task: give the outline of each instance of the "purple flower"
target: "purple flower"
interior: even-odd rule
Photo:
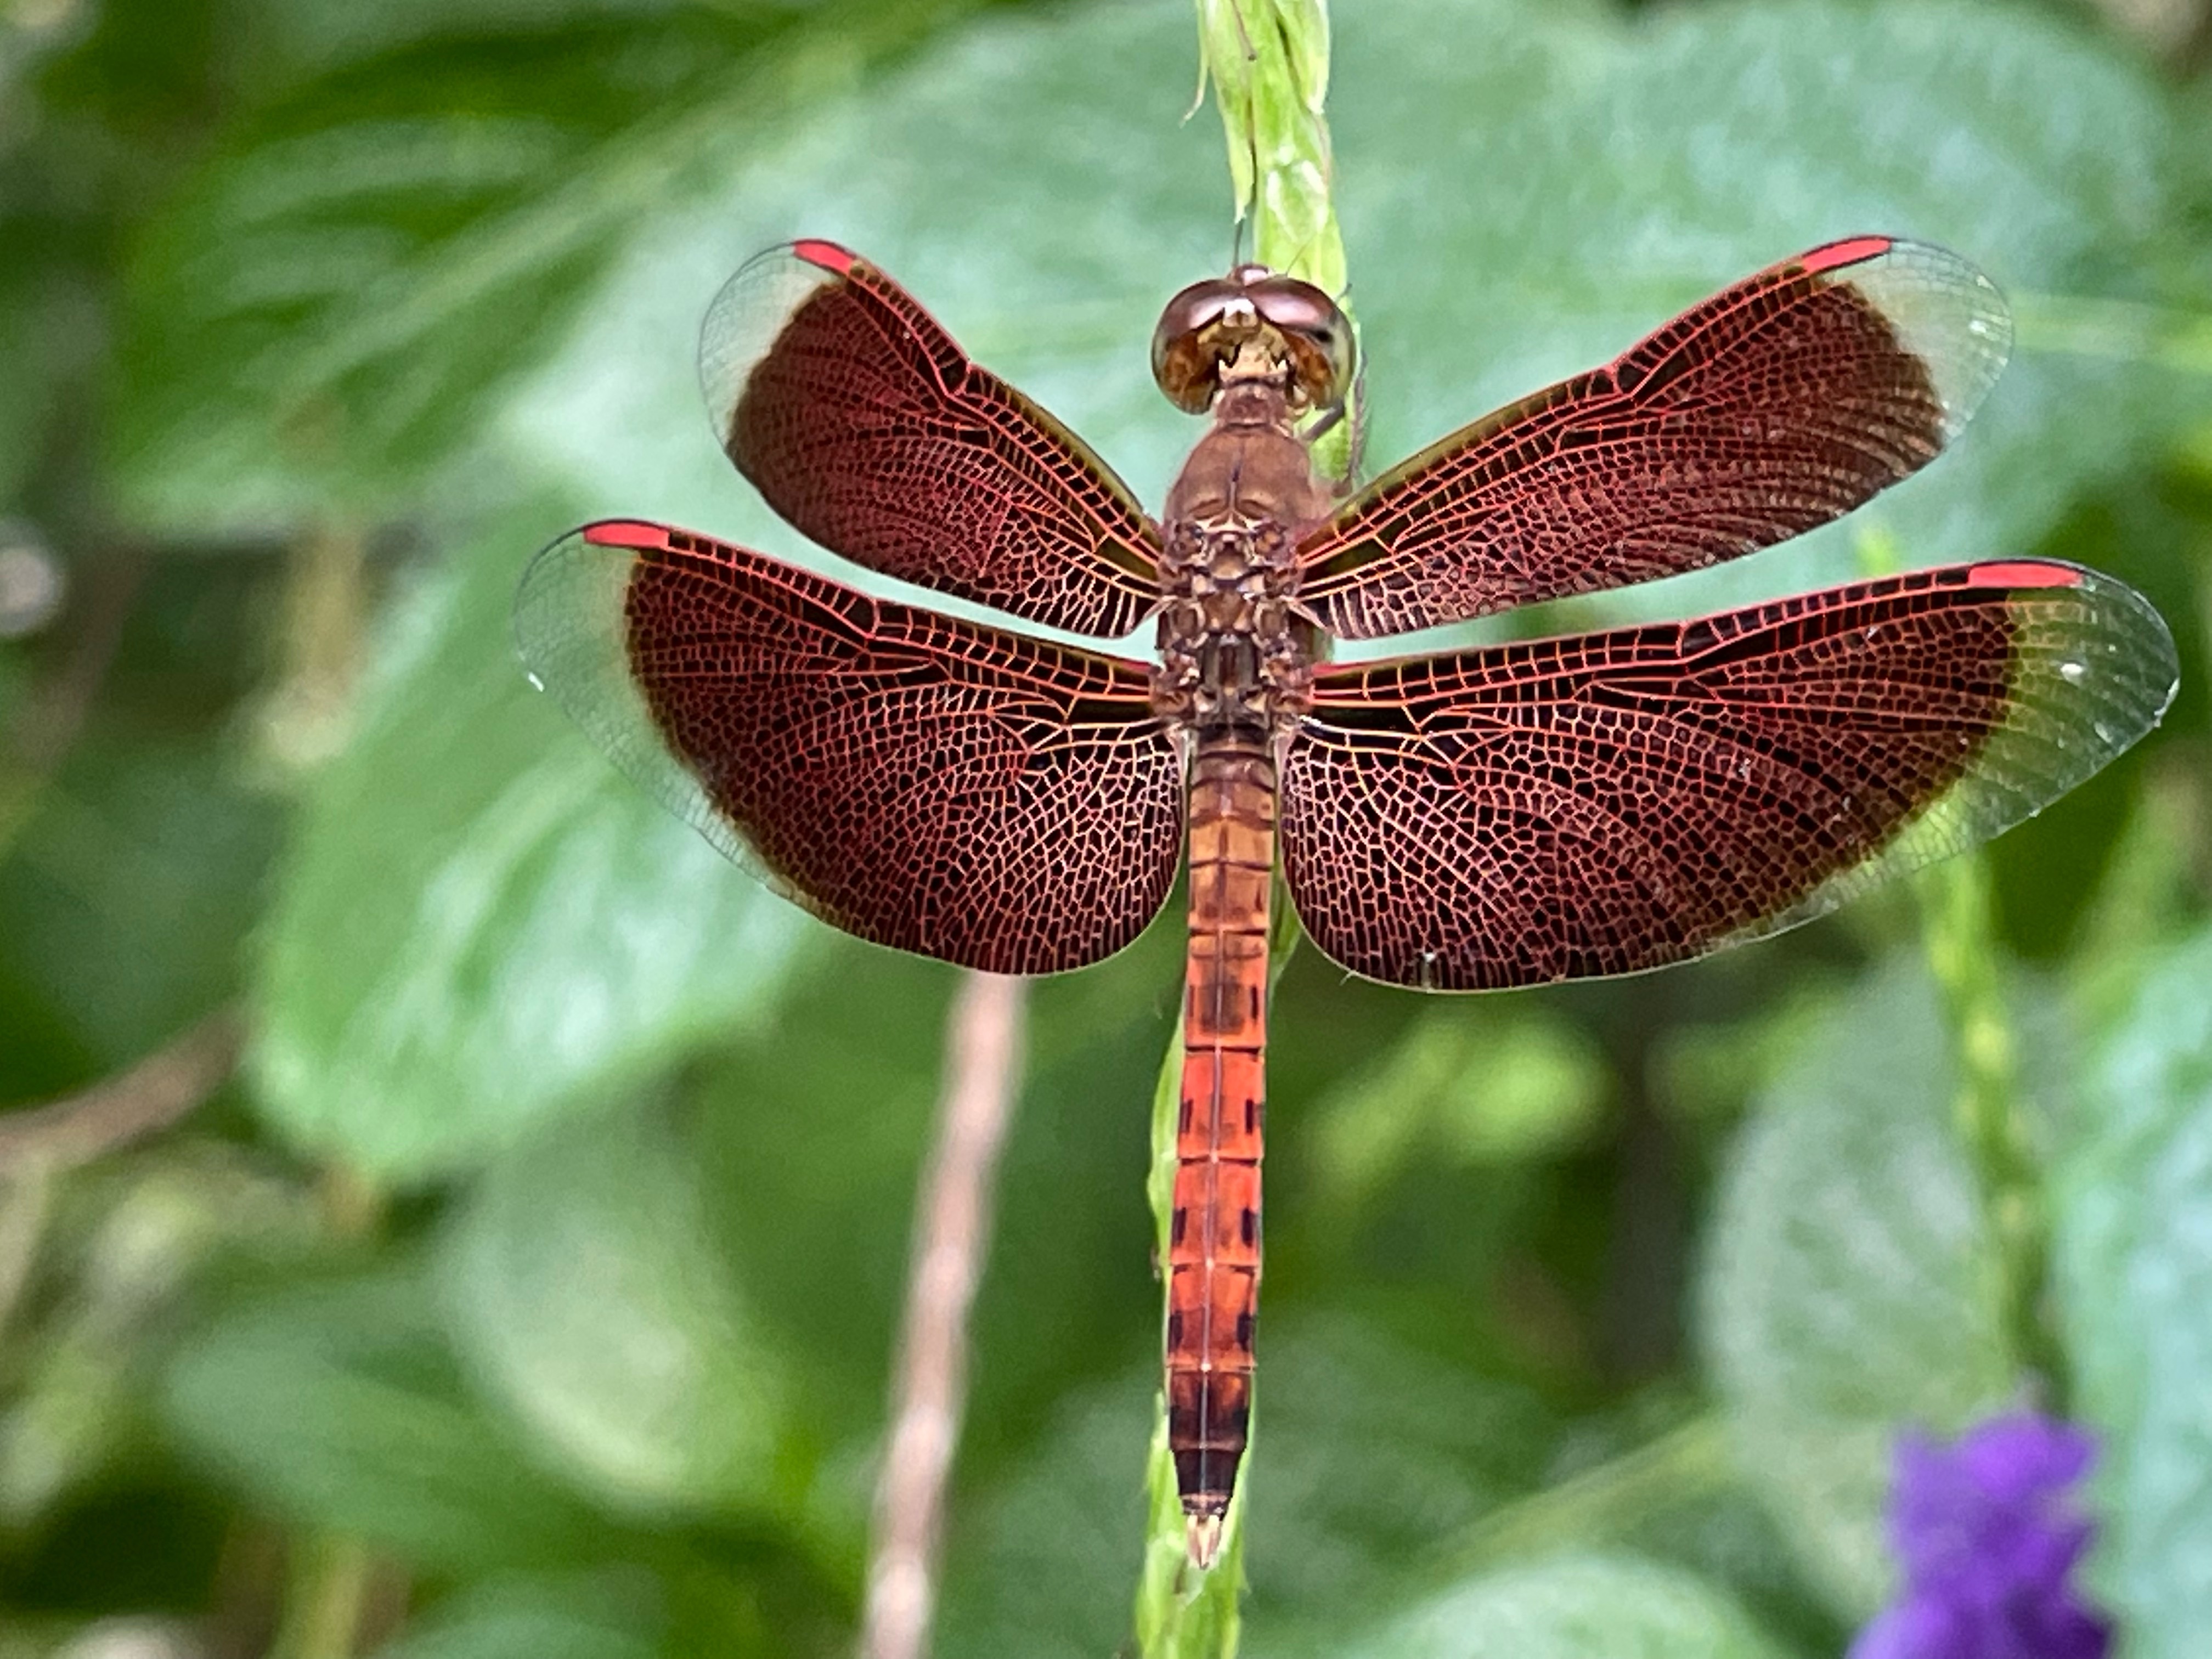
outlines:
[[[2069,1490],[2094,1461],[2095,1442],[2086,1431],[2030,1413],[1988,1420],[1948,1445],[1908,1432],[1898,1442],[1888,1529],[1905,1574],[1900,1598],[1859,1635],[1847,1659],[2104,1659],[2110,1644],[2110,1625],[2080,1598],[2067,1581],[2091,1540],[2093,1528],[2072,1504]]]

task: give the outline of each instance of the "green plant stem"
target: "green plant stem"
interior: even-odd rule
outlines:
[[[1323,108],[1328,76],[1328,21],[1324,0],[1198,0],[1203,75],[1213,86],[1225,128],[1237,220],[1252,220],[1258,261],[1336,293],[1346,280],[1345,254],[1332,204],[1333,161]]]
[[[354,1653],[373,1584],[374,1562],[368,1548],[356,1540],[332,1534],[315,1534],[296,1538],[288,1573],[283,1621],[269,1650],[270,1659],[349,1659]]]
[[[1922,872],[1917,883],[1927,959],[1940,989],[1953,1036],[1960,1075],[1953,1112],[1957,1134],[1974,1176],[1990,1245],[1991,1293],[2013,1360],[2034,1377],[2045,1406],[2063,1412],[2067,1380],[2063,1359],[2042,1311],[2048,1273],[2048,1214],[2030,1127],[2021,1109],[2016,1042],[2000,981],[1994,934],[1991,884],[1985,860],[1970,854]]]
[[[319,1530],[296,1534],[291,1539],[281,1620],[269,1649],[269,1659],[350,1659],[360,1642],[378,1571],[377,1560],[367,1545],[351,1536]],[[319,1181],[317,1196],[325,1233],[337,1241],[353,1243],[370,1239],[380,1231],[384,1208],[384,1196],[372,1183],[343,1165],[326,1164]]]
[[[1158,1404],[1149,1461],[1147,1540],[1136,1607],[1139,1650],[1151,1659],[1173,1656],[1230,1656],[1236,1652],[1239,1630],[1237,1595],[1242,1587],[1243,1526],[1252,1468],[1257,1417],[1255,1385],[1248,1416],[1244,1467],[1225,1518],[1222,1547],[1212,1569],[1199,1574],[1188,1560],[1186,1528],[1168,1442],[1164,1395]],[[1182,1019],[1180,1013],[1155,1084],[1147,1194],[1156,1224],[1155,1258],[1167,1260],[1172,1222],[1182,1056]],[[1302,936],[1279,875],[1276,882],[1270,943],[1270,993]]]
[[[1233,1656],[1241,1628],[1237,1596],[1242,1584],[1243,1521],[1249,1479],[1240,1479],[1226,1516],[1220,1552],[1212,1569],[1200,1572],[1191,1565],[1174,1462],[1169,1449],[1165,1396],[1160,1395],[1148,1463],[1148,1524],[1134,1613],[1138,1650],[1148,1659],[1200,1659],[1204,1656]],[[1177,1156],[1177,1119],[1181,1089],[1183,1021],[1179,1014],[1156,1081],[1147,1193],[1156,1224],[1156,1260],[1164,1264],[1168,1257]],[[1249,1475],[1249,1422],[1244,1474]]]
[[[2048,1269],[2048,1217],[2032,1129],[2021,1109],[2016,1040],[2001,981],[1990,874],[1983,855],[1969,852],[1920,872],[1914,880],[1923,918],[1923,945],[1952,1030],[1959,1079],[1953,1110],[1956,1134],[1972,1174],[1987,1237],[1989,1291],[2013,1364],[2029,1376],[2046,1407],[2063,1412],[2067,1388],[2065,1364],[2043,1310]],[[1869,530],[1859,537],[1860,565],[1872,575],[1899,568],[1898,550],[1887,536]]]
[[[2020,344],[2025,349],[2153,365],[2172,373],[2212,374],[2212,316],[2200,312],[2131,301],[2027,291],[2012,295]]]
[[[1255,258],[1340,297],[1346,290],[1346,258],[1331,198],[1333,165],[1323,108],[1328,74],[1328,26],[1325,0],[1197,0],[1202,92],[1210,80],[1224,118],[1236,222],[1252,222]],[[1165,1397],[1159,1399],[1148,1474],[1150,1508],[1146,1547],[1134,1612],[1139,1649],[1149,1659],[1228,1658],[1239,1643],[1243,1516],[1251,1481],[1257,1391],[1249,1414],[1246,1454],[1214,1565],[1203,1572],[1192,1566],[1167,1432]],[[1173,1209],[1182,1038],[1180,1017],[1156,1085],[1148,1194],[1154,1214],[1158,1260],[1167,1260]],[[1348,396],[1345,416],[1314,444],[1315,464],[1330,477],[1346,477],[1354,465],[1358,413]],[[1279,876],[1270,945],[1270,988],[1295,947],[1298,930]]]
[[[1313,284],[1336,298],[1358,337],[1349,299],[1346,257],[1333,203],[1334,160],[1324,108],[1328,78],[1329,25],[1325,0],[1197,0],[1201,57],[1201,92],[1210,80],[1224,120],[1236,222],[1252,225],[1254,257],[1263,264]],[[1346,479],[1355,467],[1358,392],[1356,384],[1347,398],[1345,420],[1314,444],[1316,463],[1328,476]]]

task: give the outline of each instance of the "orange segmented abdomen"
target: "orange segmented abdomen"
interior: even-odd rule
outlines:
[[[1194,1561],[1211,1565],[1245,1443],[1259,1274],[1266,997],[1276,812],[1275,769],[1260,741],[1237,736],[1201,740],[1190,787],[1189,929],[1176,1171],[1170,1236],[1166,1365],[1169,1434]]]

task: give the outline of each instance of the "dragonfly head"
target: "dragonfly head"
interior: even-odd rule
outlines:
[[[1153,337],[1152,362],[1156,380],[1170,400],[1188,413],[1206,413],[1224,384],[1239,380],[1267,379],[1281,383],[1294,415],[1310,408],[1340,407],[1350,386],[1354,368],[1353,332],[1339,307],[1320,289],[1255,264],[1188,287],[1169,301]]]

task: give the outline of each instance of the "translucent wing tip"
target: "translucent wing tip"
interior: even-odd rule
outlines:
[[[2021,649],[2045,652],[2052,677],[2089,708],[2090,762],[2082,773],[2084,778],[2158,726],[2179,692],[2179,666],[2177,645],[2162,615],[2143,595],[2117,579],[2092,569],[2057,562],[2037,561],[1978,565],[1973,574],[2013,587],[2052,585],[2020,580],[2027,572],[2065,572],[2079,596],[2079,610],[2023,631]]]
[[[567,706],[562,692],[572,678],[567,671],[589,662],[594,682],[603,681],[607,665],[626,661],[618,627],[630,566],[622,553],[596,550],[665,549],[668,544],[666,528],[645,521],[609,519],[588,523],[556,538],[533,556],[519,580],[511,621],[516,650],[537,690],[550,690]]]
[[[2035,815],[2104,769],[2157,726],[2179,690],[2179,659],[2172,634],[2158,610],[2127,584],[2094,570],[2056,561],[2025,560],[1978,563],[1967,571],[1968,585],[2012,592],[2012,704],[1958,786],[1936,800],[1869,865],[1846,874],[1781,921],[1784,927],[1821,912],[1884,876],[1914,868],[1982,842]]]
[[[644,521],[611,519],[587,524],[561,537],[533,557],[519,582],[513,619],[516,647],[532,684],[548,695],[628,777],[701,833],[724,854],[783,891],[729,821],[715,810],[690,772],[673,756],[642,694],[631,665],[627,630],[627,596],[640,556],[671,548],[669,528]]]
[[[802,305],[831,283],[844,279],[862,262],[838,244],[809,238],[770,248],[750,259],[732,276],[712,301],[702,325],[698,368],[702,393],[719,447],[729,452],[733,418],[750,374]]]
[[[1943,413],[1943,437],[1954,440],[1979,407],[2008,360],[2014,334],[2009,308],[1996,284],[1972,262],[1935,245],[1887,236],[1859,236],[1831,243],[1800,257],[1802,269],[1855,289],[1891,325],[1900,342],[1924,364]]]
[[[605,727],[626,722],[630,681],[622,626],[623,599],[632,566],[629,550],[665,545],[665,532],[653,526],[627,520],[589,524],[564,534],[532,557],[518,584],[512,620],[515,647],[533,686],[550,694],[567,714],[604,743]]]

